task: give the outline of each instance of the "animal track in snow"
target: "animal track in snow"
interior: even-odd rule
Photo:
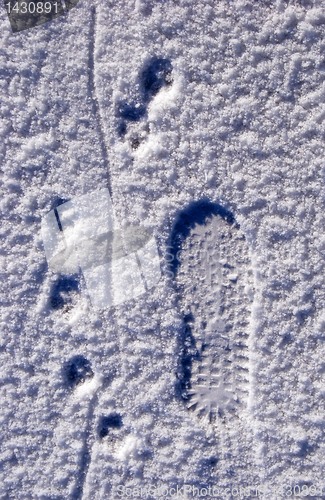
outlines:
[[[52,287],[50,297],[50,303],[52,308],[56,310],[61,309],[64,311],[68,311],[73,305],[75,301],[76,296],[80,291],[80,277],[76,274],[71,275],[60,275],[55,282]]]
[[[148,111],[148,107],[151,101],[158,93],[162,88],[170,86],[173,83],[172,72],[173,67],[169,59],[163,58],[152,58],[139,75],[139,92],[130,100],[123,100],[118,103],[116,109],[116,115],[119,119],[119,124],[118,129],[120,137],[125,137],[129,142],[133,150],[136,150],[149,132],[148,125],[145,119]]]
[[[184,318],[184,326],[180,341],[181,356],[178,373],[179,392],[189,408],[193,409],[200,416],[207,418],[209,422],[215,421],[217,417],[236,415],[247,402],[249,383],[248,329],[252,299],[253,283],[247,244],[244,235],[232,214],[219,205],[204,201],[193,204],[179,216],[172,235],[173,270],[176,275],[177,287],[181,297],[181,307]]]
[[[71,480],[72,493],[70,498],[82,498],[84,486],[91,461],[91,452],[95,439],[94,424],[96,408],[98,404],[98,393],[107,383],[100,374],[96,373],[92,366],[91,361],[81,354],[76,354],[64,362],[62,369],[62,376],[68,390],[66,404],[62,414],[61,420],[55,431],[55,438],[57,452],[61,457],[67,455],[67,459],[70,464],[74,463],[75,469],[75,473]]]
[[[150,62],[144,69],[141,75],[142,91],[143,95],[143,99],[145,103],[149,103],[152,98],[160,91],[162,87],[171,85],[172,81],[172,65],[169,59],[159,58],[153,58]]]
[[[78,385],[90,379],[94,376],[90,361],[82,355],[75,355],[67,361],[64,367],[65,377],[69,385],[69,386],[73,387]]]
[[[109,434],[112,429],[114,430],[119,429],[122,427],[123,423],[121,415],[116,413],[112,413],[106,416],[102,416],[99,421],[98,428],[98,434],[100,438],[104,438],[105,437]]]

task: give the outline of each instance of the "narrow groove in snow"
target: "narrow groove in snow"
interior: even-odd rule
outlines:
[[[110,196],[113,197],[111,181],[109,156],[106,142],[104,129],[97,92],[96,82],[95,67],[96,34],[96,20],[97,14],[96,7],[92,6],[90,10],[90,21],[89,44],[89,56],[88,69],[89,73],[88,88],[88,97],[91,101],[92,112],[97,124],[97,132],[99,140],[101,157],[104,163],[107,177],[107,187],[110,193]]]

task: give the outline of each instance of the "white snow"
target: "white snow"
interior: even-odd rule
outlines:
[[[201,0],[117,0],[113,2],[81,0],[65,17],[13,35],[4,7],[0,7],[1,39],[0,52],[1,318],[0,351],[1,400],[0,497],[6,499],[117,498],[118,485],[136,489],[160,484],[169,488],[189,484],[224,488],[216,498],[234,498],[225,488],[262,486],[268,499],[287,498],[280,488],[305,488],[306,496],[325,497],[325,337],[324,228],[325,6],[323,0],[230,1]],[[244,291],[253,300],[248,325],[249,391],[247,405],[239,414],[235,425],[217,420],[215,432],[189,409],[175,389],[181,349],[179,339],[184,327],[179,295],[164,258],[169,249],[171,232],[180,210],[205,198],[233,212],[247,241],[254,278],[254,291],[248,282]],[[110,308],[103,273],[98,273],[89,289],[74,257],[69,260],[51,210],[65,211],[69,203],[109,189],[115,217],[122,228],[144,227],[156,242],[135,260],[117,261],[115,306]],[[107,225],[107,211],[90,213],[88,204],[71,234],[71,246],[81,239],[89,242],[100,222]],[[171,77],[155,94],[145,80],[145,71],[157,59],[165,69],[172,65]],[[75,356],[82,356],[90,362],[93,378],[82,379],[83,362],[71,375],[65,364]],[[187,301],[203,299],[199,280],[185,279],[185,287],[198,290]],[[155,272],[146,283],[138,263],[155,262]],[[236,288],[236,276],[230,269],[227,282]],[[240,314],[240,300],[235,299],[234,314]],[[129,278],[139,272],[132,291]],[[97,309],[90,296],[102,298]],[[95,248],[89,245],[87,256],[93,258]],[[222,389],[215,397],[228,399]],[[123,101],[129,106],[121,117]],[[221,324],[217,316],[210,326]]]

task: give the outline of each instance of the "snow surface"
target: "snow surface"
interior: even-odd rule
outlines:
[[[262,498],[288,498],[274,488],[296,486],[317,489],[309,498],[325,498],[325,396],[324,229],[325,5],[323,0],[229,1],[202,0],[162,1],[144,0],[80,1],[67,17],[12,35],[5,9],[1,7],[0,98],[1,230],[1,463],[0,494],[2,499],[105,499],[130,498],[127,488],[184,486],[234,488],[262,485],[269,489]],[[233,213],[247,239],[254,278],[254,293],[248,334],[249,390],[247,402],[234,425],[220,418],[213,429],[189,409],[176,390],[180,354],[179,339],[184,327],[180,294],[167,263],[172,232],[180,213],[199,200],[208,200]],[[162,278],[153,290],[114,308],[93,308],[81,273],[58,275],[47,263],[40,222],[56,206],[102,188],[109,188],[116,216],[122,227],[141,226],[155,234],[162,261]],[[222,490],[215,498],[236,498],[236,491]],[[181,491],[178,498],[199,498],[198,493]],[[152,67],[161,77],[151,87]],[[153,490],[145,498],[167,498]],[[199,295],[199,280],[191,289]]]

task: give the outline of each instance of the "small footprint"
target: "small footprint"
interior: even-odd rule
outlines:
[[[122,427],[123,423],[121,415],[117,413],[113,413],[106,416],[102,416],[99,420],[98,427],[98,434],[100,438],[103,438],[109,435],[110,431],[114,430],[119,429]]]
[[[76,274],[72,275],[60,275],[52,286],[50,297],[50,304],[52,308],[56,310],[62,309],[67,312],[73,306],[75,299],[76,295],[80,292],[80,279],[79,275]]]
[[[157,58],[150,61],[143,71],[141,75],[143,98],[144,101],[147,105],[151,100],[162,88],[166,86],[170,86],[173,82],[172,73],[173,68],[170,60],[162,58]]]
[[[74,387],[90,379],[95,375],[92,369],[90,361],[82,355],[75,355],[66,362],[64,366],[64,374],[69,386]]]
[[[128,100],[120,101],[116,107],[116,115],[119,120],[118,129],[119,136],[127,139],[133,150],[137,149],[149,133],[148,125],[145,119],[148,112],[148,107],[151,101],[158,93],[162,88],[170,86],[173,82],[173,78],[172,73],[173,69],[171,61],[165,58],[152,58],[139,74],[139,93],[130,103]]]

